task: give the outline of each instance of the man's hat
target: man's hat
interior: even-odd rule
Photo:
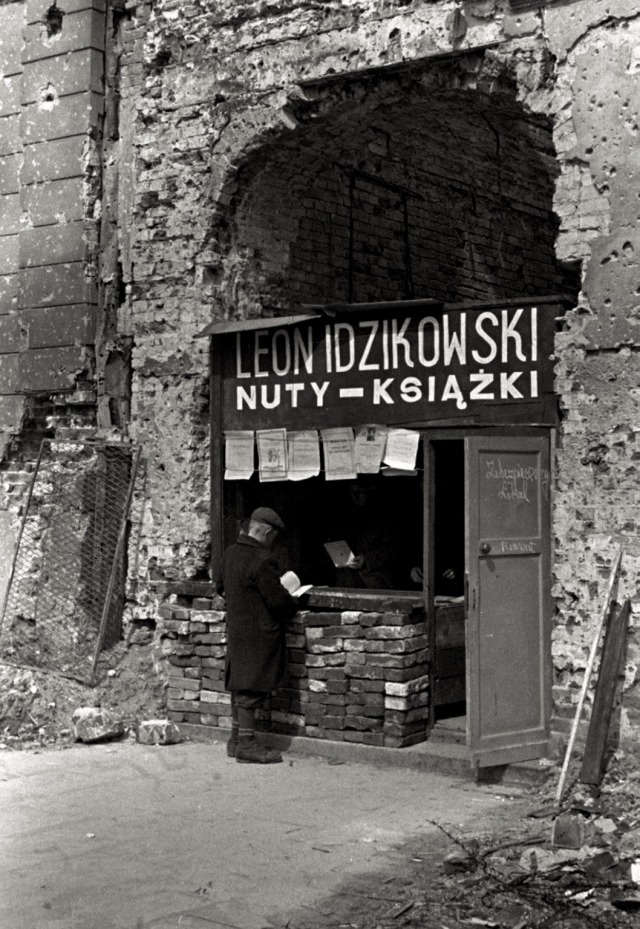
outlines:
[[[281,519],[273,509],[266,507],[259,507],[252,512],[250,519],[281,530],[285,528]]]

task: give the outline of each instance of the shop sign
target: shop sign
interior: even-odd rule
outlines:
[[[552,391],[553,310],[549,307],[513,306],[474,310],[449,310],[418,315],[327,317],[302,323],[226,333],[223,338],[222,420],[225,429],[254,429],[277,426],[295,427],[357,424],[370,421],[390,424],[477,415],[485,408],[503,405],[541,403],[543,396]]]

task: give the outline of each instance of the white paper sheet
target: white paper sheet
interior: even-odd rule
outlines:
[[[357,475],[355,464],[355,449],[353,431],[350,427],[337,428],[321,430],[324,457],[325,477],[326,481],[349,479],[355,479]]]
[[[389,429],[387,436],[387,442],[383,460],[388,467],[405,471],[411,471],[415,469],[420,436],[418,431],[403,429]]]
[[[249,479],[253,474],[255,467],[254,442],[254,430],[244,430],[242,431],[231,431],[225,434],[225,467],[224,480],[230,480]]]
[[[324,543],[323,544],[335,567],[348,567],[354,559],[354,555],[345,539]]]
[[[256,434],[259,462],[259,480],[263,482],[286,480],[288,475],[287,462],[287,441],[286,428],[268,430],[259,430]]]
[[[287,432],[288,452],[288,478],[292,481],[300,481],[316,476],[320,473],[320,448],[318,432],[314,430],[302,430]]]
[[[355,456],[357,472],[361,474],[369,474],[378,473],[386,446],[387,427],[379,425],[363,425],[356,430],[355,443]]]

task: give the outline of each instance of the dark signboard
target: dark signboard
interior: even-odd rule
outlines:
[[[540,416],[553,389],[552,356],[556,305],[515,305],[462,309],[427,309],[410,313],[401,309],[391,314],[354,314],[281,325],[275,319],[254,328],[214,335],[217,363],[221,365],[222,429],[315,428],[376,422],[387,424],[465,419],[499,421],[496,409],[523,405],[530,414],[539,409]]]

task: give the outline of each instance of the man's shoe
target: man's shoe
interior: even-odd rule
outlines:
[[[228,757],[235,757],[237,749],[238,743],[237,739],[230,738],[226,745],[226,752]]]
[[[248,763],[267,764],[278,763],[283,761],[282,755],[277,751],[268,749],[262,746],[259,743],[255,742],[249,745],[243,745],[239,743],[235,755],[237,763]]]

